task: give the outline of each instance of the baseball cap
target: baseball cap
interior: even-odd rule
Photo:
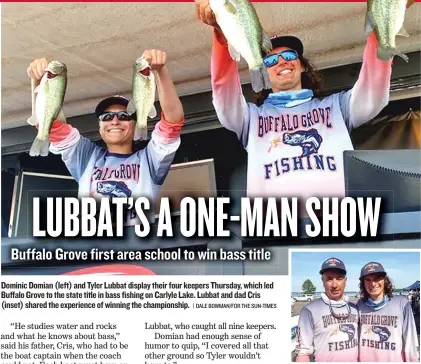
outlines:
[[[274,48],[281,47],[287,47],[297,51],[298,55],[302,56],[304,51],[304,47],[302,41],[298,38],[294,36],[275,36],[271,38],[272,47]]]
[[[367,275],[375,273],[381,273],[385,275],[386,275],[386,272],[381,264],[377,262],[368,262],[361,270],[360,279]]]
[[[112,105],[121,105],[125,107],[128,105],[130,100],[123,96],[119,95],[115,95],[110,97],[106,98],[99,102],[95,110],[95,114],[97,118],[104,113],[105,109]]]
[[[332,257],[323,262],[321,269],[319,273],[322,274],[326,271],[330,269],[337,269],[343,271],[346,275],[346,269],[344,264],[341,260],[337,258]]]

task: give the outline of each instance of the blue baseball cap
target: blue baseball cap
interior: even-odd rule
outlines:
[[[344,264],[340,259],[333,257],[332,257],[323,262],[321,269],[319,273],[322,274],[326,271],[331,269],[335,269],[343,271],[346,275],[346,269]]]
[[[381,264],[377,262],[368,262],[361,270],[360,279],[361,279],[365,276],[370,275],[368,274],[379,273],[385,275],[386,275],[386,272]]]

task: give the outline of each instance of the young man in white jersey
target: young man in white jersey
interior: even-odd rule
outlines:
[[[95,114],[99,121],[99,132],[107,148],[103,149],[95,143],[80,135],[79,131],[70,125],[55,121],[50,132],[50,151],[55,154],[60,154],[70,173],[79,184],[79,197],[94,197],[98,198],[107,197],[148,197],[152,206],[167,175],[176,152],[180,144],[180,135],[184,122],[184,111],[167,67],[167,54],[161,50],[151,49],[143,53],[156,75],[156,83],[162,112],[160,121],[156,125],[147,147],[135,153],[133,151],[133,141],[136,120],[127,111],[128,99],[118,95],[106,98],[99,103],[95,110]],[[27,70],[28,75],[37,82],[42,78],[44,71],[48,64],[46,58],[38,58],[31,63]],[[133,225],[137,223],[134,209],[125,225]]]
[[[411,305],[404,296],[393,295],[393,286],[391,281],[381,263],[375,262],[369,262],[361,268],[360,283],[360,294],[361,298],[357,303],[360,319],[359,361],[364,362],[419,362],[418,351],[419,344],[414,317]]]
[[[377,59],[377,40],[373,31],[368,37],[363,56],[362,68],[356,83],[350,91],[337,93],[322,99],[314,98],[314,93],[320,85],[313,68],[305,57],[303,44],[298,38],[290,36],[279,36],[271,39],[273,49],[264,59],[272,86],[272,92],[261,106],[246,102],[242,92],[238,70],[238,64],[231,58],[226,38],[218,27],[208,0],[196,0],[196,17],[204,23],[214,27],[211,63],[211,77],[214,106],[219,120],[224,127],[236,133],[243,146],[248,151],[248,164],[247,193],[249,197],[278,197],[285,196],[307,198],[315,196],[319,197],[343,197],[345,193],[343,158],[343,151],[354,149],[349,135],[351,130],[367,122],[374,117],[388,104],[392,61],[384,62]]]
[[[296,362],[310,362],[310,355],[314,355],[315,361],[324,362],[358,362],[358,313],[355,305],[348,302],[348,299],[344,295],[347,280],[345,264],[339,259],[332,257],[323,262],[320,272],[325,292],[321,294],[321,298],[310,303],[303,308],[300,313],[296,355]]]

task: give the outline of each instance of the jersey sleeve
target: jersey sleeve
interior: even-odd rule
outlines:
[[[340,103],[341,109],[344,119],[349,131],[356,128],[377,116],[380,112],[389,103],[390,84],[392,69],[392,60],[386,61],[382,61],[377,58],[378,41],[373,31],[368,38],[367,43],[364,50],[362,66],[358,79],[353,88],[347,92],[340,93]]]
[[[403,322],[403,352],[404,358],[406,362],[418,362],[418,345],[419,347],[418,339],[414,317],[413,312],[411,306],[408,301],[404,307]]]
[[[311,311],[305,307],[301,311],[299,320],[298,329],[298,333],[296,355],[296,361],[310,361],[309,356],[314,353],[314,326],[313,317]]]
[[[245,148],[247,147],[248,141],[250,118],[248,105],[243,95],[238,70],[238,66],[236,61],[232,60],[228,50],[228,45],[223,41],[219,37],[215,29],[213,37],[213,42],[211,64],[211,77],[213,104],[218,118],[223,127],[235,132]]]
[[[82,175],[85,170],[91,156],[95,149],[100,147],[88,139],[81,136],[78,130],[70,125],[55,121],[50,131],[49,138],[50,136],[50,152],[54,154],[60,154],[69,172],[78,183]]]
[[[184,124],[184,118],[180,121],[176,123],[168,122],[165,118],[164,114],[161,114],[161,120],[156,125],[151,137],[151,139],[146,148],[146,154],[151,178],[154,184],[158,185],[162,185],[168,173],[176,152],[179,147],[181,130]]]

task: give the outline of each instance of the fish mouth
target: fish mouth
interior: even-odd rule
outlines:
[[[47,75],[47,79],[52,79],[58,76],[58,74],[56,74],[48,70],[46,70],[43,72]]]
[[[53,76],[48,78],[52,78],[58,75],[63,74],[67,72],[67,66],[64,64],[58,61],[51,61],[45,70],[45,72],[50,72]]]
[[[139,74],[146,77],[149,77],[151,72],[151,68],[149,67],[143,69],[137,72],[139,73]]]

